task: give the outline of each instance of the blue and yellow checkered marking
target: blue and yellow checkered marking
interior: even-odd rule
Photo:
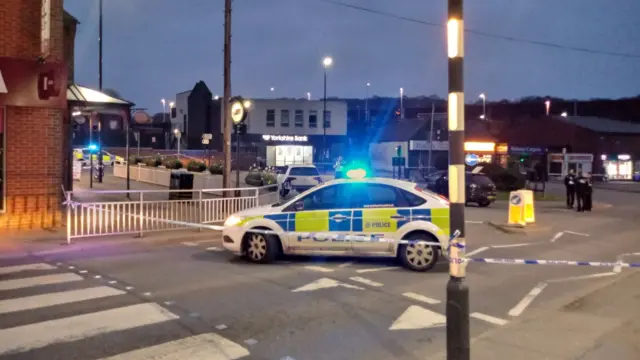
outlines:
[[[267,219],[271,220],[275,222],[285,231],[290,231],[289,228],[289,214],[287,213],[277,213],[279,214],[274,214],[264,215],[264,218]]]

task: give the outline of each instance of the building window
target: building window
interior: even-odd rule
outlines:
[[[266,126],[269,127],[275,127],[275,110],[271,109],[268,109],[266,115]]]
[[[303,110],[295,110],[295,117],[294,121],[295,127],[299,127],[300,128],[304,126],[304,123]]]
[[[330,128],[331,126],[331,111],[327,110],[325,112],[324,127],[326,128]]]
[[[310,110],[309,115],[309,127],[312,128],[317,128],[317,111],[315,110]]]
[[[281,127],[289,127],[289,123],[290,119],[289,114],[289,110],[281,110]]]

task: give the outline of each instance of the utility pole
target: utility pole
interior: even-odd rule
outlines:
[[[449,89],[448,100],[448,122],[450,147],[449,156],[450,232],[458,236],[451,240],[449,257],[450,261],[449,279],[446,290],[447,301],[446,306],[447,360],[470,360],[469,298],[469,289],[465,282],[466,271],[465,244],[465,165],[464,161],[465,123],[464,112],[465,108],[463,70],[464,48],[463,0],[448,0],[448,18],[447,27],[448,49],[448,85]]]
[[[103,31],[103,0],[99,0],[99,89],[101,93],[103,89],[103,47],[102,43]],[[102,128],[102,115],[98,112],[97,117],[98,115],[98,165],[99,169],[98,176],[98,182],[101,183],[103,182],[103,161],[102,138],[101,134]]]
[[[222,120],[224,125],[223,144],[224,157],[223,180],[223,188],[230,188],[231,164],[231,139],[232,125],[230,119],[230,113],[229,102],[231,94],[231,85],[230,81],[231,69],[231,0],[225,0],[224,19],[224,76],[224,92],[222,102]]]

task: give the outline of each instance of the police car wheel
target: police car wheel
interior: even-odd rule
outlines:
[[[439,256],[439,251],[437,247],[433,245],[429,245],[417,240],[421,240],[425,242],[434,242],[438,240],[427,234],[417,234],[415,235],[409,236],[407,240],[416,240],[416,241],[401,245],[399,252],[399,258],[403,265],[408,268],[415,271],[427,271],[434,267],[438,260]]]
[[[277,255],[278,248],[276,242],[277,241],[273,236],[257,233],[247,233],[245,240],[244,247],[245,256],[249,261],[257,263],[268,263],[274,261]]]

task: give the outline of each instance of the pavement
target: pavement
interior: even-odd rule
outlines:
[[[222,251],[220,235],[214,232],[177,231],[138,238],[123,236],[116,238],[79,239],[67,247],[52,239],[15,244],[0,255],[0,359],[238,359],[310,360],[337,359],[444,359],[447,265],[445,261],[426,274],[401,269],[395,261],[350,258],[288,257],[269,265],[253,265]],[[549,265],[508,265],[469,263],[466,282],[470,289],[472,359],[553,359],[590,360],[611,357],[617,360],[638,359],[639,299],[638,283],[640,272],[628,268]],[[468,251],[471,258],[488,258],[639,262],[640,253],[635,222],[640,211],[630,205],[640,199],[632,193],[618,199],[615,192],[597,191],[596,200],[609,205],[584,214],[571,211],[557,203],[537,204],[538,231],[511,235],[487,226],[485,222],[506,219],[506,204],[498,203],[487,209],[470,207],[466,211]]]

